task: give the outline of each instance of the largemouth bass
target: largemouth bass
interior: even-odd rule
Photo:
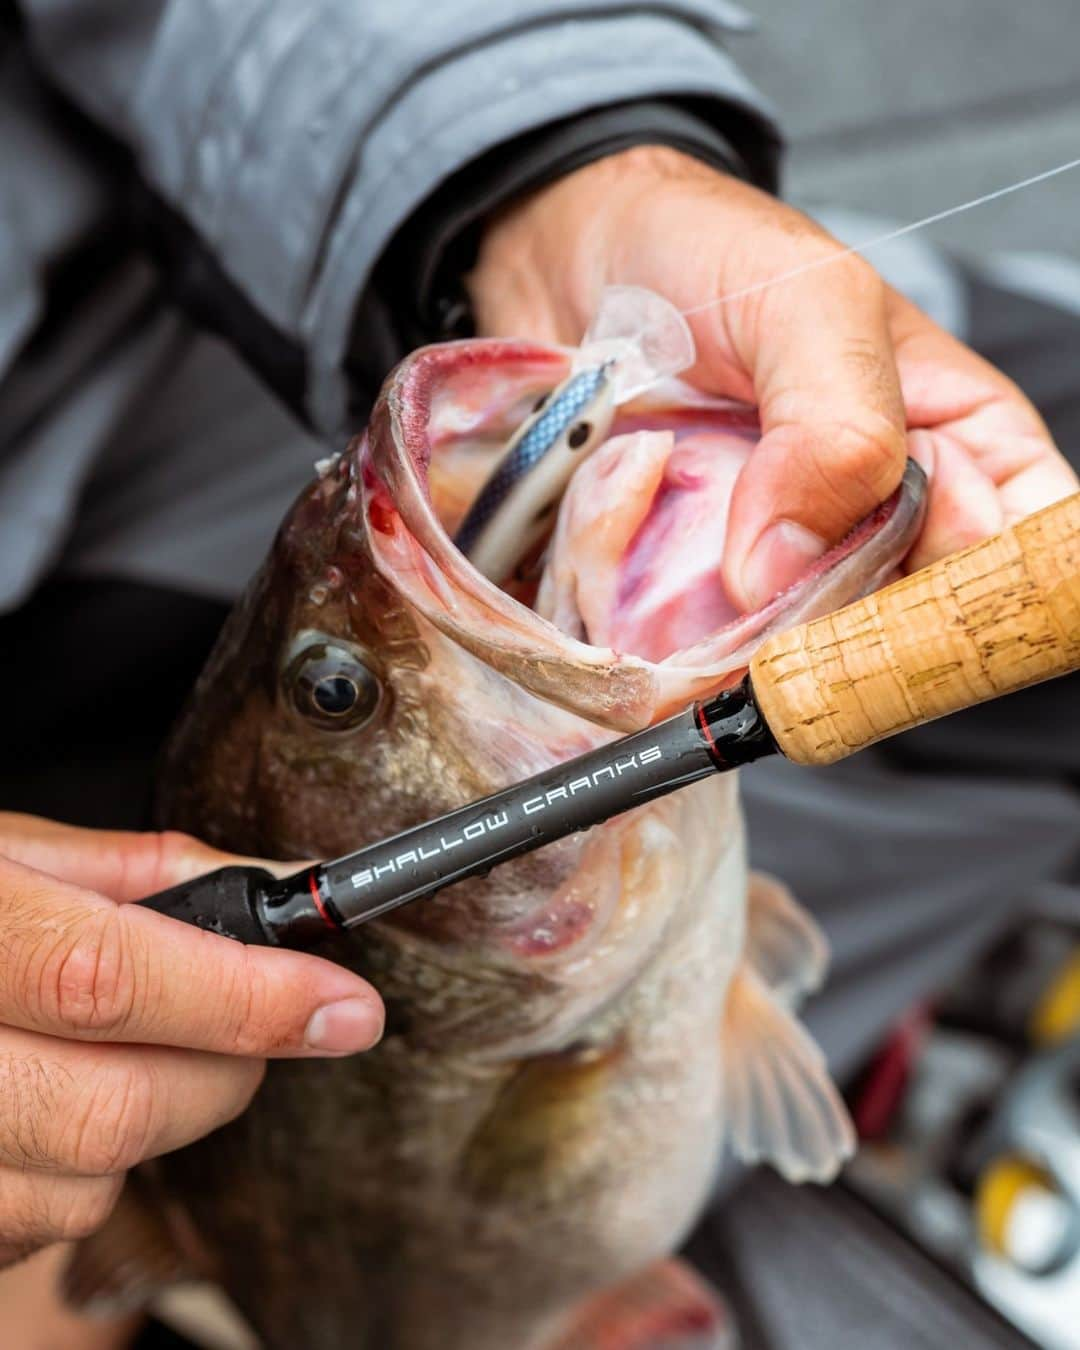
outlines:
[[[792,1180],[828,1180],[852,1149],[851,1127],[817,1050],[790,1011],[798,996],[821,980],[826,952],[817,930],[777,883],[749,879],[733,774],[700,783],[371,923],[332,955],[368,975],[388,1002],[388,1033],[375,1051],[347,1061],[277,1061],[245,1116],[197,1145],[161,1159],[137,1181],[185,1261],[212,1272],[271,1350],[537,1350],[604,1345],[709,1346],[719,1314],[703,1287],[665,1263],[703,1207],[725,1142],[746,1160],[768,1159]],[[570,370],[569,352],[532,343],[476,340],[417,351],[388,379],[365,435],[323,469],[287,517],[266,563],[228,623],[165,758],[159,820],[239,852],[285,858],[337,855],[436,815],[669,713],[735,680],[767,632],[842,604],[879,583],[903,556],[917,528],[921,502],[917,475],[805,577],[759,612],[742,615],[728,602],[718,573],[730,487],[758,434],[752,414],[672,383],[618,411],[611,438],[572,478],[543,567],[500,590],[467,562],[451,540],[515,426]],[[99,1284],[148,1290],[173,1268],[122,1207],[95,1260],[77,1258],[70,1287],[90,1297],[103,1252],[121,1250],[125,1222],[143,1245]]]

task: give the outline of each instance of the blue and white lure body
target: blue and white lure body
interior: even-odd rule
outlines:
[[[511,438],[503,457],[478,494],[455,536],[455,544],[480,572],[497,583],[505,579],[550,529],[556,510],[569,481],[579,464],[601,445],[609,433],[614,416],[616,388],[612,361],[574,374],[551,392]]]

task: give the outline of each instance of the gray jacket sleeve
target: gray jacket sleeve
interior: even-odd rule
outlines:
[[[429,0],[83,0],[22,0],[21,8],[37,58],[71,97],[131,148],[146,183],[197,235],[223,277],[253,305],[269,329],[302,352],[306,414],[321,432],[337,437],[347,421],[346,355],[358,302],[381,253],[418,206],[462,167],[527,131],[588,110],[655,96],[685,98],[721,128],[732,114],[768,126],[768,113],[720,43],[724,35],[747,27],[744,14],[725,0],[676,0],[629,6],[622,0],[462,0],[435,5]]]

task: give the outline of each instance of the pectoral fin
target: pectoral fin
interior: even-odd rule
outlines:
[[[750,964],[745,961],[732,980],[725,1011],[722,1046],[725,1120],[729,1139],[736,1155],[746,1163],[771,1162],[789,1181],[830,1181],[855,1148],[854,1134],[847,1111],[828,1075],[823,1056],[809,1035],[769,989]]]
[[[463,1187],[475,1198],[487,1204],[515,1202],[558,1204],[609,1173],[617,1121],[612,1118],[610,1087],[625,1054],[621,1042],[608,1046],[573,1049],[527,1061],[507,1084],[469,1142],[462,1159],[460,1179]]]
[[[820,987],[823,981],[828,961],[828,947],[818,926],[796,902],[787,887],[777,879],[760,872],[752,872],[749,879],[745,956],[769,989],[787,1006],[794,1006],[802,997]]]
[[[116,1207],[101,1229],[75,1246],[60,1279],[60,1291],[66,1306],[93,1319],[144,1309],[204,1350],[257,1350],[256,1339],[236,1309],[209,1277],[209,1265],[186,1221],[154,1183],[153,1164],[146,1164],[129,1174]]]
[[[181,1249],[146,1180],[137,1170],[127,1177],[123,1191],[108,1221],[95,1233],[79,1242],[74,1248],[60,1283],[64,1301],[71,1307],[101,1316],[144,1307],[165,1287],[199,1275],[188,1256]]]

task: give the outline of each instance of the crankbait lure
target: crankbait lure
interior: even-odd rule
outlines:
[[[473,503],[455,537],[455,543],[477,569],[494,582],[502,581],[550,528],[560,499],[576,467],[605,440],[612,424],[615,407],[615,385],[611,360],[599,366],[572,375],[542,400],[511,439],[502,458]]]

